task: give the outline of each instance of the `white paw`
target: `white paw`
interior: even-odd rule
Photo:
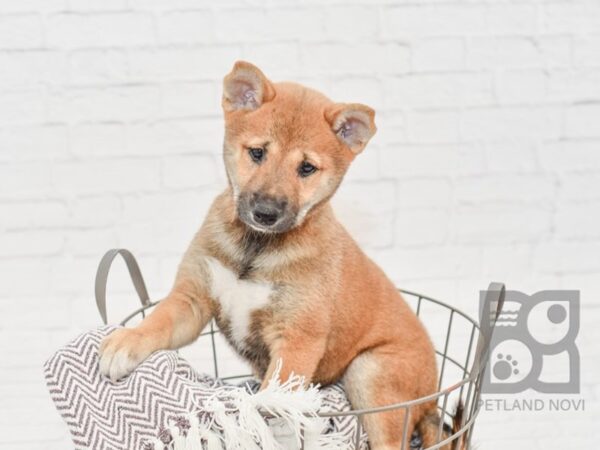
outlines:
[[[144,348],[142,335],[138,331],[130,329],[120,329],[115,331],[105,338],[100,347],[99,352],[100,359],[99,363],[100,373],[109,378],[114,382],[130,374],[151,352],[148,348]]]
[[[140,363],[128,355],[127,351],[123,349],[115,351],[116,353],[112,351],[106,351],[101,355],[100,362],[100,372],[105,376],[109,377],[112,381],[116,381],[130,374]]]

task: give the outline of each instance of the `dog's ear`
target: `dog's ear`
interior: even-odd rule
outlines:
[[[275,95],[275,91],[273,86],[258,67],[244,61],[237,61],[234,66],[231,72],[224,78],[223,85],[222,107],[227,112],[238,110],[254,110],[260,107],[264,103],[270,101]]]
[[[364,148],[376,131],[376,126],[374,121],[375,113],[373,109],[365,105],[359,104],[335,104],[325,110],[325,117],[337,137],[356,154],[360,153]]]

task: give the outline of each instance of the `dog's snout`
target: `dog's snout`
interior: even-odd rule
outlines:
[[[278,212],[270,210],[259,209],[254,209],[253,216],[257,223],[262,224],[260,225],[270,226],[276,223],[280,216]]]
[[[278,222],[283,215],[287,204],[286,200],[279,200],[269,197],[265,197],[255,194],[252,196],[253,204],[252,210],[254,220],[259,224],[265,226],[271,226]]]

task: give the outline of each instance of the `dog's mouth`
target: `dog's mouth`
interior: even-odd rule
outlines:
[[[277,200],[267,197],[262,197],[255,194],[249,195],[241,194],[237,203],[237,213],[240,220],[252,230],[262,233],[283,233],[291,229],[294,225],[297,214],[289,207],[286,201]]]
[[[260,219],[257,218],[253,211],[238,206],[238,217],[246,226],[255,231],[262,233],[283,233],[290,230],[293,226],[295,222],[294,217],[284,217],[271,224],[261,223]]]

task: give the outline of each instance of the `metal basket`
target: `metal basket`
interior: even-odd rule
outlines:
[[[437,443],[422,450],[432,450],[441,448],[450,443],[462,440],[463,448],[470,450],[475,420],[480,410],[480,397],[484,373],[488,364],[489,344],[496,320],[502,308],[505,289],[502,283],[491,283],[486,292],[481,324],[453,306],[425,295],[401,289],[400,291],[420,318],[424,319],[426,308],[447,314],[447,324],[443,334],[441,345],[434,345],[439,364],[438,391],[428,396],[400,403],[369,409],[321,413],[321,417],[353,416],[357,422],[355,438],[351,450],[360,450],[362,429],[361,416],[401,409],[406,411],[404,423],[399,425],[403,430],[402,450],[409,449],[411,438],[408,434],[408,425],[411,409],[417,405],[436,400],[442,420],[439,426]],[[125,249],[114,249],[107,252],[100,262],[97,273],[95,287],[96,302],[103,322],[107,324],[106,295],[106,284],[110,267],[116,256],[121,255],[124,259],[141,303],[140,307],[123,319],[120,324],[124,325],[138,316],[145,317],[146,311],[159,303],[150,301],[138,264],[131,252]],[[209,337],[211,344],[214,377],[219,377],[219,359],[215,337],[220,332],[212,320],[208,330],[204,332],[199,337]],[[452,334],[459,319],[465,324],[461,326],[462,335],[467,336],[460,356],[450,354],[449,347]],[[464,411],[459,429],[444,439],[443,424],[451,422],[454,417],[453,410],[459,401],[464,405]],[[443,387],[445,376],[452,367],[460,377],[452,381],[448,387]],[[251,374],[241,374],[220,378],[226,380],[250,378]],[[477,341],[474,347],[476,334]]]

